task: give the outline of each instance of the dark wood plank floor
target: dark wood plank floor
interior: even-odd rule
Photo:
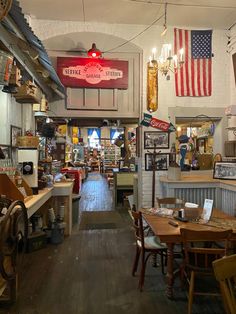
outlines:
[[[187,301],[186,292],[181,290],[177,280],[175,290],[176,301],[172,301],[165,297],[165,277],[161,273],[160,268],[153,268],[150,263],[148,264],[144,290],[141,294],[137,288],[138,277],[131,277],[131,270],[135,249],[133,232],[126,209],[120,209],[121,218],[126,223],[122,228],[99,230],[80,231],[78,225],[74,226],[72,235],[64,240],[62,244],[56,246],[49,244],[46,248],[25,256],[24,267],[24,274],[20,281],[19,297],[17,303],[9,308],[1,308],[0,313],[23,314],[142,314],[175,314],[186,313]],[[221,302],[211,298],[198,297],[194,305],[193,313],[210,314],[220,314],[224,313]],[[84,185],[88,192],[90,183],[94,190],[94,180],[88,180]],[[97,204],[101,203],[106,194],[100,193],[101,200],[97,200]],[[104,181],[104,190],[106,188]]]
[[[99,173],[93,172],[95,173],[89,173],[88,178],[83,184],[82,186],[80,204],[80,211],[103,211],[112,210],[113,208],[113,203],[112,190],[108,188],[107,180]]]

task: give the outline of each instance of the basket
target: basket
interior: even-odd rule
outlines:
[[[39,144],[39,137],[35,136],[20,136],[18,137],[17,138],[17,146],[20,147],[30,147],[37,148]]]

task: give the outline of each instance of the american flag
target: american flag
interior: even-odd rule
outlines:
[[[176,54],[182,48],[184,48],[184,64],[180,69],[176,71],[175,76],[175,82],[176,96],[191,96],[195,97],[204,96],[210,96],[212,92],[212,30],[188,30],[178,29],[174,28],[174,53]]]

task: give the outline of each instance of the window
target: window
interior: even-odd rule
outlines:
[[[123,133],[123,129],[111,129],[110,132],[110,139],[112,144],[114,144],[115,140],[117,139],[119,135]]]
[[[100,139],[98,135],[98,133],[96,129],[93,129],[92,134],[88,136],[89,140],[89,146],[92,148],[100,148]]]

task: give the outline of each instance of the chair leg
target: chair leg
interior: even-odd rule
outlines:
[[[162,274],[165,275],[166,275],[164,268],[164,257],[163,252],[162,250],[160,254],[161,256],[161,266]]]
[[[184,289],[185,281],[185,269],[184,265],[181,265],[180,268],[180,279],[181,289]]]
[[[152,255],[152,267],[157,267],[158,266],[157,259],[157,255],[158,254],[154,253]]]
[[[193,301],[194,287],[195,275],[194,271],[191,271],[190,283],[189,288],[188,304],[188,314],[191,314],[192,312],[192,305]]]
[[[145,253],[146,252],[142,251],[141,258],[141,269],[139,283],[139,288],[141,292],[143,289],[145,274],[146,263],[145,258]]]
[[[132,276],[135,276],[136,270],[137,272],[138,265],[140,254],[140,250],[136,245],[136,253],[134,262],[132,270]]]

